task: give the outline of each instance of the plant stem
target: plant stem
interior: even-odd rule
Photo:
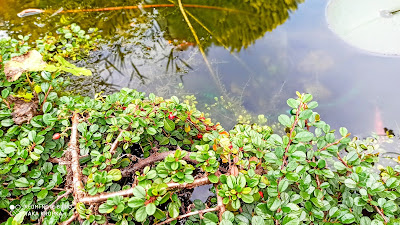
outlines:
[[[346,138],[352,134],[350,133],[347,134],[347,135],[337,140],[336,142],[328,144],[322,148],[321,147],[320,151],[324,151],[325,150],[331,146],[339,144],[341,140],[342,141],[345,137]]]
[[[292,135],[297,124],[299,120],[300,109],[302,108],[303,104],[304,103],[300,103],[297,109],[296,113],[295,120],[290,130],[289,137],[289,141],[285,149],[284,157],[283,159],[283,163],[281,167],[281,170],[285,167],[287,162],[286,163],[287,155],[288,151],[293,139],[292,140]]]
[[[75,221],[76,218],[78,218],[78,213],[76,213],[73,215],[67,220],[61,223],[60,225],[68,225]]]
[[[132,188],[116,192],[108,193],[104,193],[99,195],[91,196],[84,197],[80,199],[80,202],[87,204],[90,204],[97,203],[105,201],[109,198],[117,196],[129,196],[133,195],[133,189],[136,187],[132,187]],[[191,189],[200,186],[206,185],[211,183],[208,178],[209,177],[205,177],[201,178],[195,179],[193,183],[181,183],[183,184],[177,183],[167,183],[168,189],[168,190],[175,189]]]
[[[209,212],[212,212],[220,210],[220,208],[218,205],[217,207],[201,210],[193,212],[187,213],[188,214],[181,215],[175,218],[170,218],[160,223],[155,224],[155,225],[159,225],[168,224],[172,222],[173,221],[181,219],[195,215],[202,214]]]
[[[6,105],[8,109],[11,109],[11,107],[9,103],[8,103],[6,99],[2,99],[3,101]]]
[[[45,95],[43,102],[41,106],[42,106],[41,109],[45,103],[50,92],[52,88],[52,85],[50,85]]]
[[[42,215],[40,219],[39,220],[38,224],[41,225],[45,216],[47,211],[50,209],[52,209],[57,202],[63,198],[66,197],[72,193],[72,190],[68,190],[68,191],[61,195],[57,197],[57,199],[50,205],[45,207],[43,212],[41,213]]]
[[[396,14],[400,12],[400,8],[399,10],[397,10],[390,12],[392,15]]]
[[[383,220],[384,218],[385,225],[389,222],[388,220],[383,213],[381,209],[379,209],[379,207],[375,205],[374,206],[374,207],[380,216],[382,216]],[[368,194],[370,202],[371,201],[373,201],[371,196],[372,195]]]
[[[82,181],[82,174],[79,162],[79,150],[80,152],[78,145],[78,132],[77,127],[79,123],[79,114],[76,112],[73,113],[72,122],[72,128],[70,140],[68,146],[69,144],[67,151],[71,153],[71,163],[70,167],[72,171],[73,175],[73,185],[74,201],[75,203],[79,202],[79,199],[83,197],[85,195],[84,191],[84,187]]]
[[[225,205],[223,203],[223,199],[222,197],[218,195],[218,191],[219,192],[217,188],[217,187],[216,183],[214,186],[216,191],[217,203],[217,207],[219,207],[219,212],[218,217],[219,215],[219,221],[222,221],[222,216],[226,209],[225,210]]]

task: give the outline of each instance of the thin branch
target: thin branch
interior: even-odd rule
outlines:
[[[3,101],[6,105],[8,109],[11,109],[11,107],[9,103],[8,101],[7,103],[7,100],[3,98]]]
[[[42,215],[40,219],[39,218],[39,223],[37,224],[41,225],[46,214],[46,213],[49,209],[53,209],[56,203],[62,199],[62,198],[66,197],[72,193],[72,190],[67,190],[65,193],[57,197],[57,199],[50,205],[45,207],[43,212],[41,213]]]
[[[350,168],[347,163],[343,160],[339,153],[340,152],[337,152],[337,156],[340,161],[348,168]]]
[[[57,13],[70,13],[91,12],[115,11],[118,10],[128,10],[137,9],[154,8],[175,7],[175,4],[150,4],[148,5],[123,6],[109,7],[104,8],[82,9],[76,9],[64,10]],[[245,11],[231,8],[227,8],[216,6],[206,5],[188,4],[184,4],[185,7],[192,8],[200,8],[216,10],[246,14],[250,15],[250,13]],[[52,14],[57,12],[56,10],[52,10],[32,9],[26,9],[19,13],[17,14],[24,17],[26,13],[27,14],[32,12],[39,13],[52,13]]]
[[[216,207],[202,210],[192,212],[182,215],[179,216],[175,218],[170,218],[160,223],[155,224],[155,225],[159,225],[168,224],[172,222],[173,221],[181,219],[195,215],[202,214],[209,212],[212,212],[220,210],[219,206]]]
[[[125,168],[121,170],[121,173],[123,177],[126,177],[131,175],[132,174],[136,171],[142,169],[148,165],[150,165],[156,162],[164,160],[168,155],[175,154],[175,151],[167,151],[169,152],[164,152],[155,154],[150,156],[147,158],[139,160],[136,164],[131,167]],[[187,152],[187,154],[183,159],[183,160],[188,161],[194,164],[198,164],[198,162],[197,161],[190,158],[190,152]]]
[[[116,149],[117,149],[120,142],[120,140],[118,139],[122,138],[123,132],[125,131],[129,131],[130,129],[130,127],[129,127],[125,130],[121,130],[119,134],[111,146],[110,151],[111,156],[112,158],[115,153],[116,153]],[[107,162],[110,163],[107,167],[106,170],[110,170],[112,166],[111,161],[111,159],[108,159]]]
[[[288,151],[293,139],[292,140],[292,135],[296,126],[299,121],[299,116],[300,110],[303,105],[303,103],[300,103],[297,109],[296,113],[295,120],[290,130],[289,137],[289,141],[285,149],[284,157],[283,159],[283,163],[281,167],[281,171],[286,165],[286,163],[287,155]]]
[[[97,203],[105,201],[110,198],[117,196],[129,196],[133,195],[133,191],[134,187],[132,187],[132,188],[116,192],[109,193],[105,193],[93,196],[87,196],[80,199],[80,202],[87,204],[90,204]],[[191,189],[200,186],[206,185],[211,183],[208,179],[208,177],[202,177],[204,178],[195,179],[193,183],[181,183],[183,184],[175,183],[168,183],[167,185],[169,190],[174,189]]]
[[[218,195],[218,190],[215,184],[216,195],[217,199],[217,206],[219,209],[219,221],[222,221],[222,216],[226,209],[225,210],[225,205],[223,203],[223,199],[222,197]]]
[[[54,191],[66,191],[66,189],[62,188],[57,188],[55,187],[49,190]],[[31,188],[24,188],[20,187],[22,188],[18,187],[13,187],[13,189],[23,190],[27,190]],[[10,185],[8,184],[10,183],[4,183],[1,185],[6,186]],[[4,187],[6,188],[8,187]]]
[[[382,213],[383,209],[382,211],[378,206],[374,205],[374,207],[380,216],[382,216],[382,217],[384,220],[385,224],[387,224],[389,222],[387,218],[385,216],[383,212]],[[370,202],[371,201],[373,201],[372,198],[373,197],[369,194],[368,194]]]
[[[352,134],[350,133],[349,133],[343,137],[339,139],[335,142],[328,144],[322,148],[321,147],[320,151],[324,151],[325,150],[331,146],[339,144],[341,140],[342,141],[345,137],[346,138]]]
[[[75,221],[75,219],[77,219],[79,215],[80,214],[76,213],[73,215],[67,220],[59,224],[62,225],[68,225]]]
[[[317,174],[315,174],[317,186],[318,189],[320,189],[321,182],[319,178],[319,175]],[[315,155],[312,160],[312,162],[316,163],[315,162]]]
[[[42,104],[40,105],[42,106],[41,109],[45,103],[50,92],[52,88],[52,85],[50,85],[46,93]]]
[[[14,217],[13,216],[9,211],[4,208],[1,209],[6,212],[10,217]]]
[[[190,183],[181,183],[183,184],[177,183],[168,183],[168,189],[191,189],[199,186],[203,186],[206,185],[211,184],[207,176],[206,177],[195,179],[194,182]]]
[[[71,162],[69,161],[64,160],[61,158],[50,158],[46,161],[53,163],[57,163],[61,165],[71,164]],[[81,160],[81,159],[86,157],[90,155],[88,154],[80,156],[79,155],[79,160]]]
[[[121,130],[119,134],[113,143],[110,150],[111,155],[114,155],[118,146],[120,141],[118,140],[121,138],[124,131],[128,131],[129,129],[129,128],[125,130]]]

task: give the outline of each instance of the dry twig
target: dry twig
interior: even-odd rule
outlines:
[[[40,219],[39,218],[39,223],[37,224],[41,225],[46,214],[46,213],[49,209],[53,209],[56,203],[63,198],[68,196],[68,195],[72,193],[72,190],[68,190],[63,194],[58,196],[56,200],[50,205],[45,207],[43,212],[41,213],[42,215]]]

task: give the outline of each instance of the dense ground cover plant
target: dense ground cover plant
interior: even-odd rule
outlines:
[[[363,140],[351,139],[347,129],[341,127],[338,133],[320,119],[320,115],[312,110],[318,106],[310,94],[297,94],[297,98],[286,101],[295,115],[281,115],[278,119],[285,128],[285,135],[277,135],[267,126],[239,124],[230,131],[225,131],[220,124],[213,122],[193,106],[180,101],[176,96],[167,99],[125,88],[114,94],[92,98],[65,93],[63,89],[68,83],[62,73],[69,72],[61,69],[53,71],[26,71],[14,81],[8,81],[3,68],[12,57],[22,55],[32,50],[23,36],[20,40],[2,40],[0,44],[2,56],[0,78],[2,88],[0,110],[0,209],[9,214],[4,224],[101,224],[112,223],[124,225],[131,224],[174,224],[180,221],[186,224],[291,224],[399,224],[400,166],[386,168],[381,171],[374,170],[374,164],[379,161],[370,139]],[[192,188],[208,184],[215,195],[205,202],[189,200]],[[46,63],[60,67],[60,61],[56,57],[70,57],[63,52],[36,46]],[[60,38],[72,44],[70,36],[65,34]]]

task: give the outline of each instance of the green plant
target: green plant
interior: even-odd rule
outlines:
[[[96,43],[101,38],[97,33],[98,29],[93,28],[88,30],[89,31],[82,30],[80,26],[74,23],[64,27],[57,30],[56,34],[49,33],[44,36],[44,38],[36,40],[36,49],[40,52],[44,54],[44,60],[59,61],[54,56],[71,58],[73,60],[81,60],[87,57],[89,52],[97,48]]]
[[[164,161],[159,163],[156,168],[157,176],[163,178],[163,182],[167,183],[171,181],[178,183],[191,183],[195,180],[192,175],[194,168],[191,164],[189,164],[183,159],[187,153],[186,151],[182,151],[178,149],[173,155],[169,155],[165,157]]]
[[[104,192],[107,188],[113,184],[112,180],[113,181],[117,181],[121,179],[122,178],[121,173],[121,171],[117,169],[112,169],[114,170],[100,172],[96,171],[95,173],[91,173],[88,177],[88,179],[86,185],[87,190],[90,195],[95,195],[95,194]]]
[[[0,208],[11,214],[4,224],[54,224],[61,222],[80,224],[102,224],[107,222],[119,224],[176,224],[178,220],[185,220],[186,224],[350,224],[399,224],[400,178],[400,166],[386,168],[379,172],[373,167],[379,160],[371,139],[359,140],[350,136],[346,128],[340,128],[338,134],[313,111],[318,105],[309,94],[298,94],[296,99],[289,99],[287,103],[295,115],[281,115],[278,119],[286,132],[280,136],[266,126],[239,124],[230,131],[225,131],[221,125],[212,121],[194,107],[174,97],[167,99],[125,88],[114,94],[92,98],[62,92],[66,84],[58,71],[44,71],[40,72],[25,70],[15,81],[8,81],[2,68],[0,74],[2,87],[0,109]],[[29,46],[21,41],[3,39],[0,43],[3,60],[0,65],[29,50]],[[190,205],[189,198],[192,189],[204,185],[212,185],[213,196],[204,203],[197,201]],[[32,210],[32,205],[46,205],[42,210]],[[22,207],[12,211],[17,205]]]

